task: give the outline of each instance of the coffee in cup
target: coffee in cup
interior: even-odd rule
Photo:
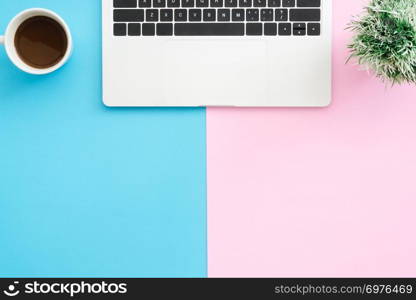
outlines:
[[[0,39],[0,43],[2,39],[5,44],[7,53],[12,62],[18,67],[24,71],[33,74],[45,74],[50,73],[61,67],[68,59],[72,50],[72,41],[70,32],[67,25],[58,15],[51,11],[43,9],[30,9],[21,13],[12,20],[7,29],[4,37]]]

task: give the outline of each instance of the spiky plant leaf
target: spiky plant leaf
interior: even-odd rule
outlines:
[[[358,62],[374,72],[376,76],[393,84],[408,83],[416,83],[416,0],[371,0],[369,4],[366,8],[366,12],[351,23],[349,28],[355,32],[352,43],[349,46],[351,53],[351,58],[357,58]]]

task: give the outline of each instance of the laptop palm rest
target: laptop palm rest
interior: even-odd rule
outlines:
[[[267,44],[263,41],[206,40],[188,41],[167,41],[164,48],[164,81],[165,99],[169,99],[169,102],[175,102],[186,106],[188,101],[200,100],[201,104],[210,106],[227,105],[232,106],[238,104],[253,103],[253,99],[265,99],[267,94]]]

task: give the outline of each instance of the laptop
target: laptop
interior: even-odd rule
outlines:
[[[332,0],[102,0],[103,101],[105,105],[113,107],[206,106],[272,107],[323,107],[329,105],[331,100],[331,24]]]

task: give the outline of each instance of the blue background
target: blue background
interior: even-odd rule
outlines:
[[[0,0],[0,33],[4,32],[8,22],[20,11],[32,7],[42,7],[54,10],[64,18],[71,28],[74,40],[74,52],[72,58],[64,68],[53,74],[39,77],[28,75],[15,68],[7,58],[4,49],[0,49],[0,277],[44,276],[129,277],[206,277],[206,215],[205,110],[201,108],[129,108],[109,109],[101,103],[101,0],[28,0],[10,1]]]

